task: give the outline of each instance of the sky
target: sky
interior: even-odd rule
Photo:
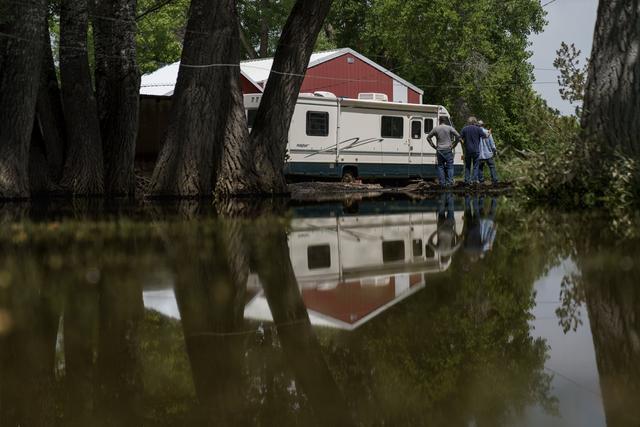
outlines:
[[[556,82],[558,73],[553,68],[553,62],[562,41],[575,44],[578,49],[582,50],[583,58],[590,55],[597,11],[598,0],[556,0],[545,7],[548,13],[546,18],[549,23],[541,34],[534,35],[530,38],[533,55],[530,61],[536,68],[535,72],[536,82]],[[558,92],[558,85],[538,83],[533,86],[551,106],[558,109],[564,114],[574,114],[576,105],[572,105],[562,100]],[[542,5],[551,0],[541,0]]]

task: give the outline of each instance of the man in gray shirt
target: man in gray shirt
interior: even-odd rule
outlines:
[[[438,179],[441,186],[452,186],[454,177],[454,156],[453,151],[460,138],[459,133],[451,126],[447,125],[447,119],[441,116],[439,120],[439,125],[435,127],[427,136],[427,142],[437,151],[437,167]],[[436,137],[436,144],[433,143],[432,137]]]

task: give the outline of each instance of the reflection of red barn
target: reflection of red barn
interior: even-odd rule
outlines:
[[[307,308],[311,322],[315,325],[350,330],[355,329],[424,287],[424,277],[422,273],[385,276],[351,281],[342,281],[336,284],[331,284],[307,287],[302,287],[301,292],[303,300]],[[247,304],[245,308],[245,317],[254,319],[271,321],[271,315],[267,302],[262,293],[258,292]],[[261,288],[257,276],[253,276],[248,285],[248,290]]]
[[[362,93],[378,93],[385,94],[389,101],[407,103],[422,103],[422,90],[371,60],[349,48],[345,48],[330,51],[314,53],[311,58],[301,90],[304,94],[319,91],[331,92],[339,97],[356,98]],[[139,140],[137,154],[143,157],[154,157],[167,126],[170,100],[173,93],[181,63],[176,62],[144,75],[141,82],[141,106]],[[244,94],[261,93],[265,88],[273,63],[273,58],[244,61],[240,64],[241,72],[241,86]]]
[[[397,283],[397,276],[391,276],[381,284],[372,285],[363,283],[359,281],[351,282],[341,282],[334,289],[302,288],[302,296],[307,309],[326,317],[331,318],[355,327],[407,296],[420,288],[423,283],[422,274],[414,274],[404,278],[405,284]]]

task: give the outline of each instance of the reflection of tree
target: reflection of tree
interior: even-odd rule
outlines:
[[[142,311],[142,294],[136,265],[130,265],[126,247],[114,246],[109,230],[103,230],[104,235],[87,234],[94,227],[81,227],[60,231],[60,224],[30,224],[16,227],[10,241],[0,235],[0,285],[4,312],[11,320],[11,326],[3,337],[3,374],[0,382],[4,394],[0,412],[7,425],[56,425],[55,419],[63,420],[64,425],[140,425],[139,408],[136,397],[141,394],[138,359],[139,344],[137,331]]]
[[[550,247],[556,252],[575,259],[579,273],[563,279],[561,287],[561,305],[556,312],[565,332],[578,327],[581,323],[580,306],[586,305],[593,339],[607,424],[611,426],[640,425],[640,316],[640,294],[637,287],[637,278],[640,273],[639,266],[633,257],[638,251],[638,239],[631,234],[626,237],[619,233],[620,222],[616,219],[607,217],[605,211],[596,216],[591,212],[581,215],[575,214],[544,224],[543,228],[548,236],[558,236]],[[627,232],[634,229],[633,224],[628,224]]]
[[[60,305],[56,295],[58,288],[55,284],[48,281],[44,272],[38,270],[38,265],[33,258],[27,259],[28,252],[22,252],[19,257],[6,257],[0,261],[1,278],[2,286],[0,292],[0,310],[2,314],[0,341],[0,424],[10,426],[18,425],[33,426],[47,425],[55,416],[55,402],[53,393],[55,380],[54,373],[56,338],[60,313]]]
[[[473,420],[478,425],[494,425],[509,424],[510,417],[523,411],[528,405],[539,404],[551,413],[557,413],[557,402],[550,394],[550,376],[543,371],[548,349],[544,340],[533,338],[529,322],[534,301],[531,290],[533,283],[544,271],[549,259],[547,254],[541,255],[537,247],[521,235],[524,230],[517,224],[508,224],[492,256],[466,267],[466,257],[455,256],[449,270],[437,276],[426,276],[427,288],[344,338],[348,343],[336,339],[327,344],[329,365],[338,371],[338,382],[345,385],[345,394],[353,397],[352,402],[363,424],[416,425],[468,425]]]
[[[548,263],[519,232],[505,233],[493,250],[495,255],[462,271],[464,257],[454,257],[450,269],[438,277],[428,276],[426,289],[350,334],[312,328],[290,263],[285,221],[280,217],[264,217],[253,221],[211,218],[206,207],[191,205],[175,213],[189,215],[185,221],[157,208],[155,224],[125,220],[116,224],[91,221],[36,227],[23,234],[19,228],[8,234],[0,230],[0,271],[16,271],[17,245],[40,246],[39,252],[23,254],[35,276],[25,277],[22,281],[43,284],[46,276],[40,261],[56,266],[55,281],[66,286],[59,299],[64,301],[64,374],[50,395],[62,403],[58,417],[72,425],[115,424],[190,424],[333,425],[352,424],[352,414],[363,425],[465,424],[474,419],[479,424],[499,424],[529,403],[538,402],[552,410],[554,401],[548,397],[549,379],[541,370],[546,354],[545,342],[532,339],[528,325],[532,283]],[[172,272],[183,326],[156,313],[142,312],[141,285],[144,276],[159,269]],[[276,328],[243,319],[249,268],[260,277]],[[453,224],[448,200],[439,231],[450,234]],[[33,297],[19,311],[47,314]],[[18,361],[2,345],[3,358],[12,368]],[[26,387],[20,397],[40,396]],[[2,400],[7,403],[7,389],[3,385]],[[56,313],[48,323],[57,326]],[[453,236],[441,235],[438,244]],[[55,339],[45,348],[55,349]]]
[[[283,225],[276,222],[270,225],[260,224],[255,228],[256,266],[275,323],[282,348],[298,383],[307,397],[313,409],[318,425],[337,426],[353,424],[344,398],[333,377],[324,359],[323,353],[316,336],[311,327],[307,311],[302,298],[289,256],[286,232]]]
[[[636,262],[624,264],[625,255],[635,248],[630,244],[627,249],[619,248],[613,253],[603,254],[599,259],[585,258],[581,264],[585,296],[596,355],[601,387],[608,426],[613,427],[617,426],[640,425],[640,290],[637,285],[640,269]]]
[[[199,423],[207,425],[214,421],[218,425],[240,425],[244,415],[244,399],[243,390],[245,383],[242,377],[243,312],[245,300],[245,290],[248,271],[241,252],[230,253],[228,249],[232,247],[227,239],[234,240],[238,231],[236,226],[220,228],[221,232],[208,232],[184,235],[183,241],[172,245],[175,273],[175,291],[180,311],[186,345],[199,404]]]

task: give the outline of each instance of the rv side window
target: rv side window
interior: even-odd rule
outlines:
[[[325,137],[329,135],[329,112],[318,112],[308,111],[306,117],[306,134],[309,136],[320,136]]]
[[[430,133],[432,131],[434,127],[434,120],[430,118],[426,118],[425,121],[424,130],[426,134]]]
[[[420,139],[422,135],[422,125],[421,121],[412,121],[411,123],[411,127],[412,139]]]
[[[404,241],[400,240],[401,241],[386,241],[382,242],[383,263],[387,263],[400,261],[404,261],[405,257],[405,248]]]
[[[381,138],[391,138],[402,139],[404,136],[404,121],[403,117],[382,116],[381,125]]]
[[[247,124],[249,128],[252,128],[255,121],[256,116],[257,112],[257,109],[248,109],[247,112]]]
[[[307,250],[308,264],[309,271],[310,270],[328,268],[330,268],[331,266],[330,244],[323,245],[309,246]]]

